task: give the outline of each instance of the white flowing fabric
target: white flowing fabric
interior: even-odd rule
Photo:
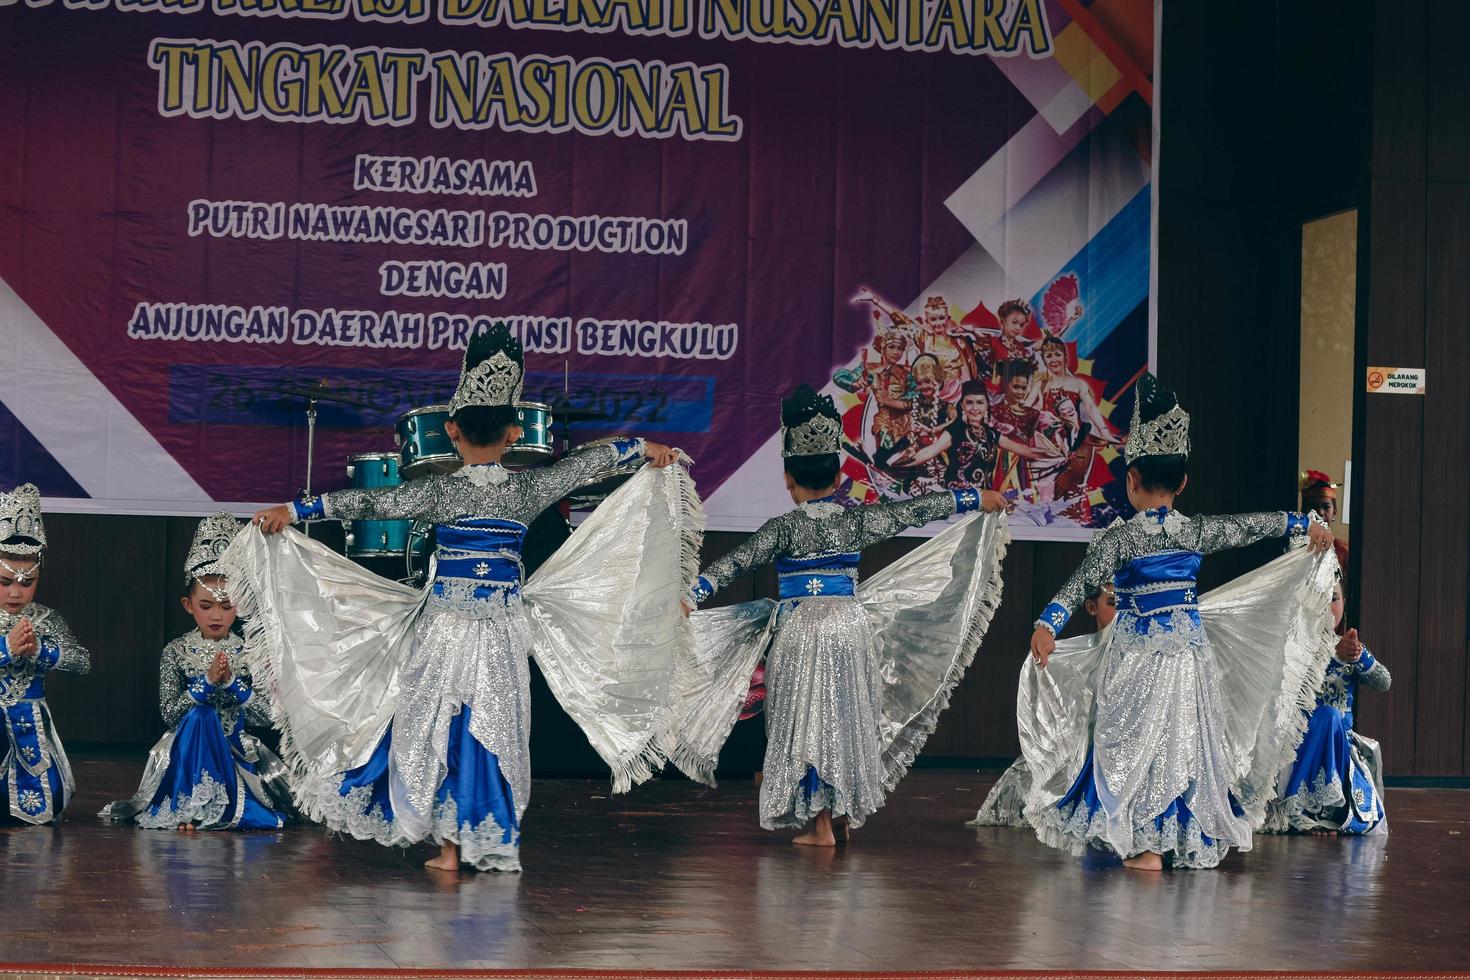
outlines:
[[[664,760],[662,746],[672,740],[676,671],[693,635],[679,603],[695,575],[704,515],[691,479],[681,465],[645,469],[610,496],[524,586],[523,599],[531,631],[533,651],[555,695],[611,769],[615,793],[647,779]],[[241,615],[247,617],[247,651],[258,677],[268,684],[294,791],[315,787],[300,804],[315,819],[314,791],[367,761],[399,706],[400,670],[410,652],[415,624],[429,595],[374,575],[292,529],[268,538],[247,526],[220,559]]]
[[[891,790],[904,775],[926,741],[976,653],[1002,596],[1001,568],[1010,538],[1003,515],[974,513],[862,582],[855,592],[878,644],[878,667],[882,682],[879,738],[885,790]],[[752,672],[777,633],[776,602],[765,599],[694,613],[695,650],[681,681],[677,747],[667,754],[688,777],[712,785],[719,752],[738,718]]]
[[[1293,760],[1327,662],[1322,638],[1331,628],[1330,595],[1337,564],[1331,551],[1312,555],[1301,547],[1200,597],[1199,614],[1216,665],[1234,771],[1226,774],[1252,826],[1259,828],[1280,772]],[[1021,668],[1017,702],[1017,722],[1023,754],[1033,779],[1025,805],[1027,818],[1035,825],[1037,815],[1054,806],[1067,794],[1092,746],[1094,721],[1109,648],[1116,638],[1113,626],[1101,633],[1059,641],[1044,671],[1028,657]]]
[[[695,781],[715,787],[714,773],[721,748],[737,722],[754,671],[769,645],[774,627],[773,612],[776,604],[767,598],[694,613],[689,617],[693,627],[693,645],[687,658],[682,663],[678,679],[677,718],[666,754],[675,767]]]

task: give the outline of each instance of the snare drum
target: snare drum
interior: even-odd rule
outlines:
[[[407,540],[411,521],[353,521],[346,539],[346,552],[349,557],[356,558],[392,557],[402,553]],[[397,453],[363,453],[350,456],[346,470],[354,488],[363,489],[398,486],[400,482],[399,457]]]
[[[402,449],[402,474],[409,480],[428,473],[450,473],[460,468],[462,462],[444,430],[444,424],[450,415],[447,405],[433,405],[409,411],[399,418],[394,435]],[[504,452],[503,463],[509,466],[535,465],[549,461],[554,456],[551,408],[543,403],[521,402],[516,405],[518,422],[522,429],[522,437]]]
[[[462,462],[444,429],[444,424],[450,413],[447,405],[431,405],[410,411],[400,416],[395,427],[395,440],[401,448],[402,474],[405,479],[413,479],[429,473],[450,473],[460,468]]]
[[[519,423],[522,429],[522,437],[505,451],[503,462],[507,465],[515,466],[536,465],[550,460],[554,452],[552,438],[552,417],[549,405],[536,402],[518,402],[516,406]]]

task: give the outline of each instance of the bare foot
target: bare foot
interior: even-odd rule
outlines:
[[[846,843],[850,841],[851,831],[848,818],[845,816],[832,819],[833,831],[836,842]]]
[[[1334,837],[1338,836],[1338,832],[1331,830],[1318,830],[1310,832],[1314,836],[1321,836]]]
[[[814,820],[806,832],[793,839],[793,844],[807,846],[834,847],[837,842],[832,819],[829,811],[823,810]]]
[[[762,784],[764,776],[763,771],[756,771],[753,778],[755,785],[759,786]]]
[[[441,845],[440,853],[435,857],[425,862],[424,867],[433,869],[447,871],[457,871],[460,865],[458,846],[451,843],[446,843]]]
[[[181,833],[191,833],[195,832],[196,828],[192,823],[183,823],[178,826],[177,830]]]
[[[1152,852],[1144,852],[1133,857],[1124,859],[1123,864],[1126,868],[1134,870],[1155,871],[1163,871],[1163,862],[1160,854]]]

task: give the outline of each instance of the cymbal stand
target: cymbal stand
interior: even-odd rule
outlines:
[[[306,413],[308,434],[305,485],[303,497],[308,500],[312,497],[312,488],[314,453],[314,441],[317,418],[317,407],[318,399],[314,396],[308,396]],[[303,526],[303,532],[307,537],[311,537],[311,522],[305,522]]]

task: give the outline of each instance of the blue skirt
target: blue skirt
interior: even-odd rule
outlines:
[[[503,775],[497,757],[476,740],[470,731],[471,708],[463,706],[450,725],[446,771],[436,793],[431,839],[438,844],[453,843],[461,847],[461,860],[482,870],[521,871],[519,859],[520,826],[510,785]],[[344,774],[338,790],[347,811],[339,811],[344,828],[358,837],[370,837],[384,843],[410,844],[418,842],[399,829],[391,796],[391,755],[393,732],[391,724],[366,763]]]
[[[1129,857],[1148,851],[1170,856],[1177,867],[1214,867],[1230,848],[1202,832],[1188,803],[1189,792],[1173,799],[1166,809],[1153,817],[1149,825],[1134,828],[1135,851],[1119,857]],[[1112,850],[1105,838],[1094,826],[1102,820],[1102,801],[1097,790],[1093,754],[1090,748],[1081,770],[1066,794],[1055,805],[1061,824],[1072,834],[1083,837],[1091,846]],[[1232,793],[1229,799],[1232,812],[1238,817],[1245,814]]]
[[[1385,810],[1367,759],[1356,742],[1350,718],[1338,709],[1327,705],[1318,705],[1310,717],[1308,728],[1279,799],[1273,803],[1269,829],[1302,831],[1328,830],[1349,834],[1366,834],[1380,827],[1385,817]]]
[[[0,711],[0,718],[6,726],[8,741],[5,770],[0,773],[0,813],[33,825],[45,824],[58,818],[68,802],[71,790],[68,764],[48,708],[42,700],[26,700]]]
[[[207,704],[191,708],[165,740],[172,739],[165,769],[150,793],[151,774],[145,774],[144,786],[133,800],[115,803],[102,812],[113,819],[133,819],[140,827],[170,830],[186,823],[207,830],[274,830],[284,825],[285,815],[266,790],[257,760],[265,750],[253,744],[248,750],[242,729],[225,736],[217,710]]]

